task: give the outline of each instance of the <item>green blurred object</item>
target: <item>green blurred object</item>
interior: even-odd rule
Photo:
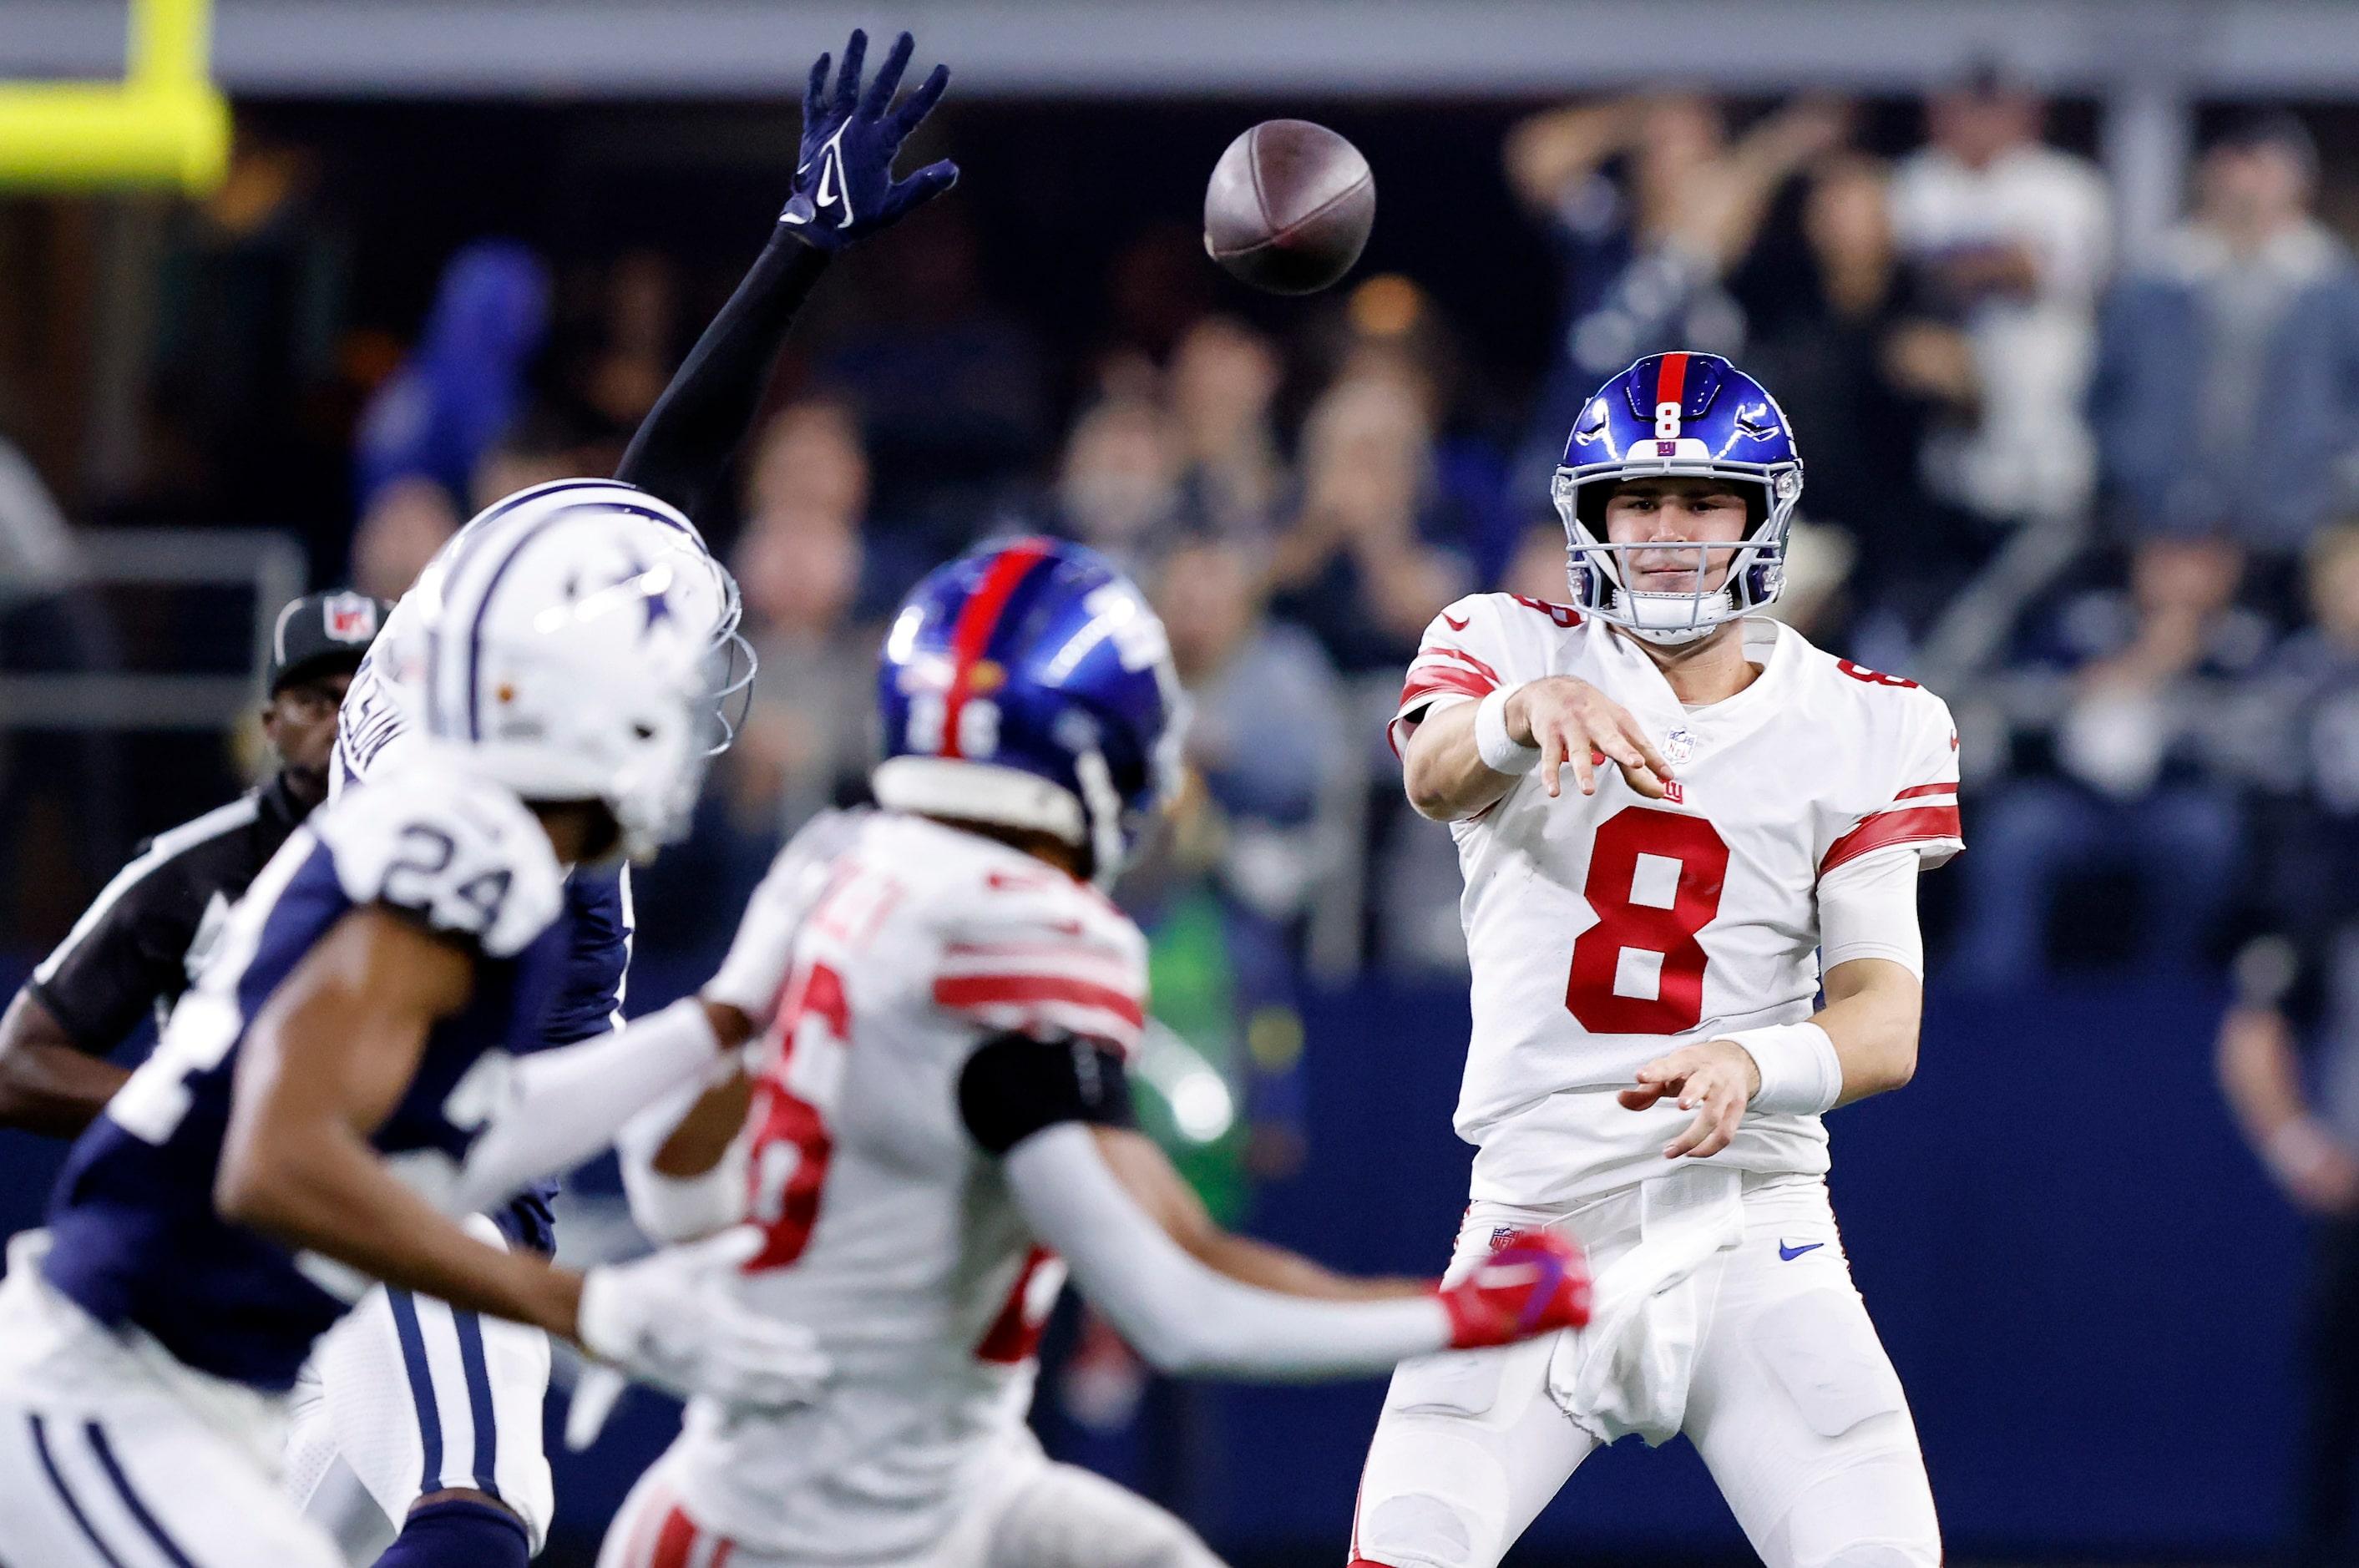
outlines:
[[[1244,1159],[1247,1132],[1242,1114],[1240,1028],[1223,910],[1216,896],[1200,888],[1172,904],[1149,934],[1150,1019],[1133,1075],[1141,1127],[1163,1148],[1219,1224],[1229,1226],[1242,1217],[1249,1193]]]

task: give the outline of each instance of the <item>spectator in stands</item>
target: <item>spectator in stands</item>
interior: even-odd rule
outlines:
[[[2220,768],[2211,720],[2266,648],[2267,629],[2234,603],[2243,561],[2234,545],[2216,539],[2160,539],[2142,546],[2133,561],[2126,614],[2103,600],[2084,599],[2062,616],[2067,659],[2088,659],[2068,677],[2053,727],[2018,746],[2018,757],[2046,746],[2054,765],[2044,777],[2036,767],[1997,790],[1976,811],[1976,855],[1967,872],[1970,906],[1956,971],[1971,983],[2005,988],[2039,976],[2051,894],[2071,874],[2102,866],[2134,876],[2143,893],[2145,957],[2163,968],[2193,964],[2236,862],[2239,836],[2235,799]]]
[[[847,619],[860,580],[862,519],[868,490],[868,467],[854,419],[842,406],[821,401],[792,405],[770,419],[756,444],[745,499],[747,523],[735,559],[745,607],[745,631],[761,663],[743,735],[729,753],[725,779],[734,826],[749,835],[788,834],[821,808],[860,794],[874,752],[869,728],[875,659],[873,640],[853,634]]]
[[[364,594],[397,601],[434,555],[464,522],[454,499],[440,484],[422,474],[409,474],[392,480],[378,490],[362,517],[351,545],[352,579],[354,588]]]
[[[1529,211],[1546,223],[1560,253],[1563,278],[1558,353],[1533,414],[1532,427],[1509,477],[1508,493],[1544,517],[1550,476],[1581,404],[1608,377],[1644,354],[1677,348],[1737,354],[1745,335],[1743,314],[1719,283],[1749,251],[1771,200],[1791,172],[1841,142],[1848,113],[1829,103],[1807,99],[1768,117],[1730,144],[1718,103],[1686,91],[1659,93],[1547,111],[1518,123],[1506,139],[1504,158],[1508,184]]]
[[[1315,640],[1300,628],[1266,618],[1255,559],[1235,544],[1207,539],[1172,552],[1156,574],[1155,600],[1171,638],[1175,665],[1195,704],[1188,738],[1190,757],[1227,827],[1221,877],[1230,891],[1265,919],[1282,921],[1297,913],[1309,881],[1318,869],[1311,827],[1324,789],[1354,742],[1345,730],[1343,702],[1332,667]]]
[[[1285,365],[1276,345],[1264,334],[1233,317],[1216,316],[1201,319],[1179,340],[1169,371],[1169,396],[1180,432],[1193,510],[1223,537],[1242,539],[1262,539],[1274,527],[1286,476],[1273,426],[1272,406],[1285,376]]]
[[[646,417],[669,381],[677,361],[673,337],[676,328],[678,285],[672,264],[659,253],[642,250],[625,255],[616,261],[605,278],[603,341],[582,380],[586,403],[619,430],[633,430]]]
[[[1182,476],[1186,459],[1183,430],[1160,402],[1149,397],[1126,393],[1106,397],[1084,412],[1072,427],[1060,467],[1054,498],[1056,529],[1104,553],[1134,575],[1147,574],[1158,556],[1174,545],[1183,514]]]
[[[842,396],[859,415],[875,476],[861,602],[882,614],[930,568],[953,556],[1004,512],[1004,493],[1039,456],[1051,435],[1038,345],[1028,328],[993,308],[984,294],[974,237],[953,203],[934,203],[897,228],[891,244],[864,256],[855,276],[864,318],[821,366],[821,382]]]
[[[359,495],[364,515],[384,487],[401,478],[420,477],[440,485],[456,506],[463,504],[475,465],[506,431],[526,399],[525,372],[548,327],[549,284],[546,267],[534,253],[510,241],[482,241],[461,249],[445,267],[437,298],[416,350],[377,392],[363,416],[354,451]]]
[[[2290,1203],[2314,1221],[2311,1273],[2300,1352],[2308,1421],[2296,1484],[2303,1563],[2334,1562],[2359,1514],[2359,1359],[2350,1330],[2359,1320],[2359,526],[2324,529],[2310,553],[2307,583],[2316,626],[2288,639],[2272,661],[2255,759],[2275,767],[2253,800],[2258,906],[2268,913],[2267,930],[2237,960],[2240,998],[2221,1023],[2217,1063],[2223,1087],[2239,1126]]]
[[[2343,501],[2341,467],[2359,441],[2359,271],[2348,248],[2310,213],[2318,169],[2316,149],[2298,119],[2278,111],[2240,120],[2205,151],[2199,169],[2197,213],[2169,236],[2154,267],[2125,281],[2108,302],[2093,401],[2106,486],[2132,532],[2225,530],[2250,550],[2283,561],[2299,557],[2314,528]]]
[[[1891,225],[1888,173],[1878,160],[1845,152],[1822,160],[1810,171],[1801,216],[1814,285],[1746,351],[1746,366],[1769,387],[1806,441],[1808,479],[1801,505],[1809,519],[1843,530],[1858,549],[1856,593],[1865,609],[1885,611],[1911,634],[1920,631],[1971,566],[1972,549],[1953,538],[1919,484],[1919,457],[1930,406],[1972,387],[1972,346],[1962,332],[1911,308]]]
[[[1301,501],[1299,512],[1277,543],[1271,572],[1274,613],[1308,628],[1345,672],[1397,671],[1409,660],[1430,618],[1471,585],[1471,573],[1449,520],[1432,506],[1432,433],[1415,397],[1394,380],[1348,376],[1330,387],[1307,419],[1301,442]]]
[[[1566,537],[1561,525],[1555,523],[1534,523],[1522,532],[1497,584],[1497,591],[1544,603],[1564,604],[1571,598]]]
[[[547,268],[534,253],[510,241],[483,241],[460,249],[444,267],[439,291],[417,348],[376,392],[364,412],[355,440],[354,468],[361,514],[351,547],[353,583],[363,593],[397,599],[432,554],[464,520],[477,467],[506,432],[525,404],[527,367],[548,330],[549,285]]]
[[[2041,144],[2043,104],[2035,95],[1986,67],[1928,102],[1929,145],[1898,166],[1892,190],[1893,223],[1899,245],[1930,300],[1938,302],[1971,340],[1974,410],[1971,419],[1937,436],[1927,449],[1928,474],[1942,496],[1995,523],[2076,519],[2086,507],[2094,478],[2093,451],[2082,406],[2093,358],[2095,307],[2112,257],[2110,202],[2102,176],[2089,161]]]

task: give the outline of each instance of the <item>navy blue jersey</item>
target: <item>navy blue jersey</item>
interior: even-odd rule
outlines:
[[[627,867],[612,869],[578,868],[566,879],[565,904],[569,934],[563,977],[532,1049],[569,1044],[603,1033],[617,1026],[625,985],[633,927]],[[554,1180],[536,1183],[491,1216],[512,1244],[551,1254],[555,1247],[553,1203],[561,1184]]]
[[[46,1273],[54,1285],[103,1323],[138,1325],[190,1367],[264,1388],[288,1388],[315,1341],[359,1291],[350,1271],[220,1219],[212,1202],[240,1047],[251,1020],[305,955],[356,906],[385,904],[472,948],[474,985],[465,1010],[432,1029],[412,1083],[371,1140],[391,1163],[456,1167],[482,1127],[467,1079],[495,1055],[533,1050],[545,1042],[544,1025],[572,969],[573,925],[545,833],[510,793],[442,766],[421,766],[324,807],[269,863],[231,918],[213,957],[174,1014],[155,1053],[75,1145],[52,1199]]]

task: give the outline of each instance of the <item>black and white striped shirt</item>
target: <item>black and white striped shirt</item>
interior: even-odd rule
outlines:
[[[109,882],[60,945],[37,968],[26,986],[82,1048],[102,1055],[121,1042],[152,1007],[160,1018],[179,997],[228,910],[308,811],[286,789],[283,775],[277,776],[230,803],[158,834]]]

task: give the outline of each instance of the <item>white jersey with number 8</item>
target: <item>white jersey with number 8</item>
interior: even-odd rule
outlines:
[[[1933,866],[1961,850],[1955,731],[1944,702],[1919,686],[1832,658],[1774,620],[1749,618],[1741,634],[1759,677],[1734,698],[1689,712],[1643,650],[1613,628],[1565,608],[1499,593],[1462,598],[1433,621],[1409,670],[1392,738],[1399,747],[1420,718],[1510,684],[1564,674],[1590,682],[1630,713],[1676,775],[1670,800],[1648,800],[1603,766],[1594,796],[1582,797],[1568,766],[1561,797],[1550,800],[1536,769],[1484,813],[1452,825],[1466,886],[1461,909],[1471,957],[1473,1031],[1455,1127],[1477,1148],[1473,1199],[1545,1207],[1664,1172],[1662,1149],[1693,1116],[1669,1098],[1644,1114],[1623,1110],[1614,1098],[1640,1065],[1680,1046],[1749,1028],[1807,1019],[1819,986],[1818,882],[1825,873],[1875,853],[1909,852]],[[1751,1115],[1716,1164],[1747,1171],[1818,1173],[1827,1170],[1826,1135],[1818,1116]]]

